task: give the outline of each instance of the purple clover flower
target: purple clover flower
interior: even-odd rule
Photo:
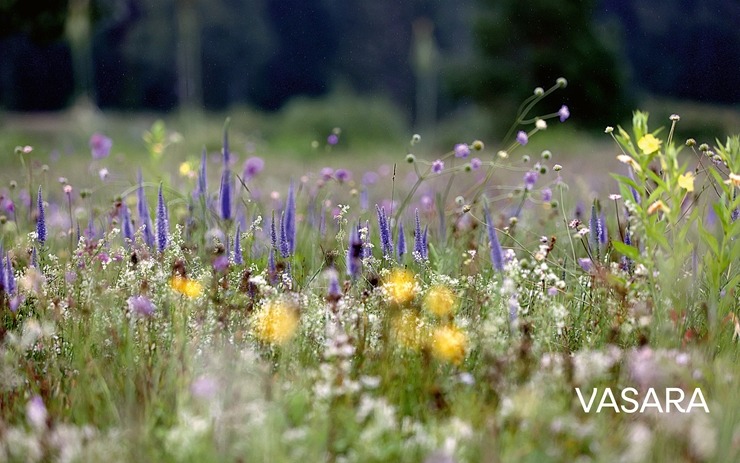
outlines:
[[[532,189],[537,181],[539,176],[539,173],[535,171],[529,171],[524,174],[524,179],[523,177],[525,190],[532,190]]]
[[[589,273],[592,271],[593,267],[593,262],[588,258],[579,258],[578,261],[579,266],[581,267],[583,271]]]
[[[352,176],[351,172],[346,169],[340,169],[342,168],[338,169],[334,172],[335,177],[339,183],[343,183],[348,181],[351,180]]]
[[[229,264],[228,253],[224,253],[217,256],[213,261],[212,265],[214,269],[217,273],[224,273],[228,268]]]
[[[504,263],[503,252],[495,230],[487,204],[484,204],[484,214],[487,226],[487,230],[491,249],[490,253],[492,262],[495,270],[502,272],[504,269]]]
[[[123,236],[128,242],[133,242],[135,237],[133,228],[130,216],[130,212],[126,204],[122,202],[119,214],[122,226],[122,230]]]
[[[559,109],[557,113],[559,117],[560,122],[564,122],[570,117],[570,113],[569,109],[566,105],[562,105],[560,109]]]
[[[434,161],[433,162],[431,168],[432,173],[437,174],[441,173],[443,171],[444,167],[444,163],[442,160],[438,159]]]
[[[470,165],[472,170],[477,170],[481,167],[482,163],[482,161],[478,158],[472,158],[470,161]]]
[[[323,180],[326,181],[330,180],[334,174],[334,169],[330,167],[325,167],[320,170],[320,174]]]
[[[459,143],[461,144],[456,144],[454,147],[454,151],[455,157],[460,158],[466,158],[470,153],[470,149],[468,145],[467,144]]]
[[[37,223],[37,239],[41,246],[43,246],[46,240],[47,236],[47,231],[46,227],[45,218],[44,208],[42,194],[42,189],[43,188],[39,187],[37,197],[38,216]]]
[[[516,136],[516,140],[519,144],[523,146],[527,144],[528,142],[528,136],[526,132],[522,130],[518,131]]]
[[[147,317],[153,315],[155,310],[155,306],[150,299],[143,295],[137,296],[132,296],[128,298],[127,302],[129,310],[133,313],[137,315]]]
[[[541,192],[541,197],[542,201],[549,202],[552,200],[552,190],[549,188],[544,188]]]
[[[339,138],[337,134],[333,133],[327,137],[327,143],[332,146],[337,144],[339,142]]]
[[[90,137],[89,144],[90,148],[93,159],[97,160],[105,158],[109,156],[112,145],[112,140],[104,135],[99,133],[95,133]]]
[[[244,167],[243,176],[246,181],[256,176],[262,172],[265,164],[263,159],[257,156],[248,158],[245,162]]]

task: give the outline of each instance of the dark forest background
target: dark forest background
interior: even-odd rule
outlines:
[[[550,87],[558,76],[567,77],[570,83],[563,98],[583,123],[598,113],[605,117],[624,115],[638,97],[653,95],[731,105],[740,104],[740,3],[736,0],[455,0],[155,0],[0,0],[0,106],[13,111],[61,110],[84,96],[102,109],[167,111],[184,107],[222,110],[237,104],[271,111],[279,109],[296,96],[321,96],[342,88],[361,95],[382,96],[392,100],[411,122],[424,124],[468,101],[492,108],[505,107],[531,93],[534,86]]]

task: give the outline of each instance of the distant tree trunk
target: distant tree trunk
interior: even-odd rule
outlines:
[[[69,41],[71,49],[74,70],[75,92],[75,96],[83,96],[92,100],[92,58],[91,45],[92,41],[91,32],[91,27],[90,0],[70,0],[68,10],[68,14],[65,28],[66,35]]]
[[[412,56],[415,79],[415,98],[416,102],[415,123],[417,129],[431,132],[436,122],[438,90],[437,86],[438,62],[438,50],[433,36],[434,26],[430,19],[422,18],[413,22]]]
[[[176,9],[177,19],[177,72],[179,105],[181,109],[193,108],[202,108],[202,100],[201,59],[200,29],[195,4],[198,0],[178,0]]]

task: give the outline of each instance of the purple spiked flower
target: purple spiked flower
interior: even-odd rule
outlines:
[[[608,240],[608,233],[607,229],[606,220],[604,213],[602,212],[599,219],[598,240],[603,249],[606,245]]]
[[[342,295],[337,272],[332,270],[329,275],[329,283],[327,295],[334,300],[338,300]]]
[[[234,260],[235,264],[240,265],[244,263],[242,252],[241,243],[240,244],[241,238],[241,224],[237,222],[237,228],[235,233],[234,242]]]
[[[160,252],[164,251],[168,243],[169,224],[168,223],[167,210],[163,195],[163,185],[160,183],[158,194],[158,199],[156,223],[157,229],[156,228],[157,247]]]
[[[15,276],[11,261],[9,257],[6,257],[4,260],[5,265],[4,274],[5,279],[4,284],[6,294],[11,295],[15,293],[16,289],[16,283]]]
[[[441,173],[443,171],[444,167],[444,162],[440,159],[436,159],[438,160],[433,161],[431,168],[432,173],[437,174]]]
[[[380,232],[381,244],[381,249],[384,256],[391,255],[393,251],[393,247],[390,229],[388,222],[388,218],[385,212],[385,208],[381,208],[376,204],[376,208]]]
[[[122,225],[122,232],[124,237],[127,241],[134,242],[134,233],[129,210],[126,204],[122,202],[119,215]]]
[[[423,241],[418,208],[415,211],[415,218],[414,241],[414,257],[416,261],[423,259]]]
[[[285,221],[284,223],[286,240],[290,254],[294,253],[295,249],[296,231],[296,213],[295,192],[293,180],[290,184],[285,206]]]
[[[557,113],[559,117],[560,122],[564,122],[570,117],[570,113],[569,109],[566,105],[562,105],[558,112]]]
[[[347,253],[347,273],[353,280],[358,278],[361,274],[361,259],[363,256],[363,243],[360,237],[359,228],[354,228],[350,234],[349,239],[349,245]]]
[[[271,275],[275,275],[276,273],[275,251],[274,248],[270,248],[268,256],[268,271]]]
[[[229,169],[230,163],[230,152],[228,136],[228,119],[225,127],[224,127],[222,152],[223,156],[223,165],[224,169]]]
[[[454,150],[455,157],[462,158],[466,158],[470,153],[470,149],[468,145],[466,144],[461,143],[455,145]]]
[[[143,236],[145,242],[150,248],[154,246],[154,232],[153,227],[143,186],[143,180],[141,170],[139,170],[138,177],[139,187],[137,191],[138,207],[138,213],[141,223],[144,227]],[[79,242],[79,235],[78,240]]]
[[[287,236],[285,215],[284,211],[281,215],[280,226],[280,251],[281,257],[286,258],[290,255],[290,248]]]
[[[599,218],[597,214],[596,203],[592,204],[589,226],[590,230],[590,239],[591,243],[594,247],[598,256],[599,253],[599,249],[601,230],[600,232],[601,224]]]
[[[6,290],[6,279],[4,261],[4,252],[1,242],[0,245],[0,297],[2,297],[2,293]]]
[[[421,244],[421,255],[422,259],[426,260],[428,257],[428,225],[425,225],[425,227],[422,235]]]
[[[42,194],[42,189],[40,186],[38,190],[37,201],[38,212],[37,227],[37,239],[39,243],[43,246],[45,242],[47,237],[47,233],[45,221],[45,217],[43,201]]]
[[[207,198],[207,154],[206,149],[204,146],[202,153],[198,179],[198,189],[197,194],[199,198]]]
[[[230,220],[232,217],[231,182],[231,173],[229,169],[225,167],[222,173],[219,193],[220,211],[222,219],[226,220]]]
[[[636,203],[639,204],[641,203],[641,197],[639,193],[631,186],[629,188]],[[628,167],[628,175],[630,179],[635,180],[633,171],[631,167]]]
[[[367,231],[367,242],[363,243],[362,254],[363,259],[367,258],[372,257],[372,248],[369,244],[370,238],[370,221],[366,220],[365,228]],[[359,224],[358,226],[358,240],[359,238]]]
[[[493,222],[487,204],[484,204],[484,212],[491,249],[490,253],[492,262],[495,270],[500,271],[504,271],[504,265],[503,252],[499,242]]]
[[[528,142],[528,134],[524,131],[519,130],[521,131],[518,131],[516,136],[516,140],[519,144],[523,146],[527,144]]]
[[[402,261],[404,256],[406,253],[406,244],[403,223],[399,223],[398,232],[397,244],[396,249],[397,247],[397,253],[399,261]]]

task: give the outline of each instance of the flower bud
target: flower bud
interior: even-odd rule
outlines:
[[[472,146],[473,150],[478,151],[482,151],[484,148],[484,143],[480,140],[475,140],[474,142],[473,140]]]
[[[406,159],[405,157],[407,163],[414,163],[416,159],[414,155],[410,153],[408,155],[407,153]]]
[[[566,81],[568,80],[563,77],[558,77],[560,78],[556,79],[556,84],[559,86],[557,87],[563,88],[567,87],[568,82]]]

